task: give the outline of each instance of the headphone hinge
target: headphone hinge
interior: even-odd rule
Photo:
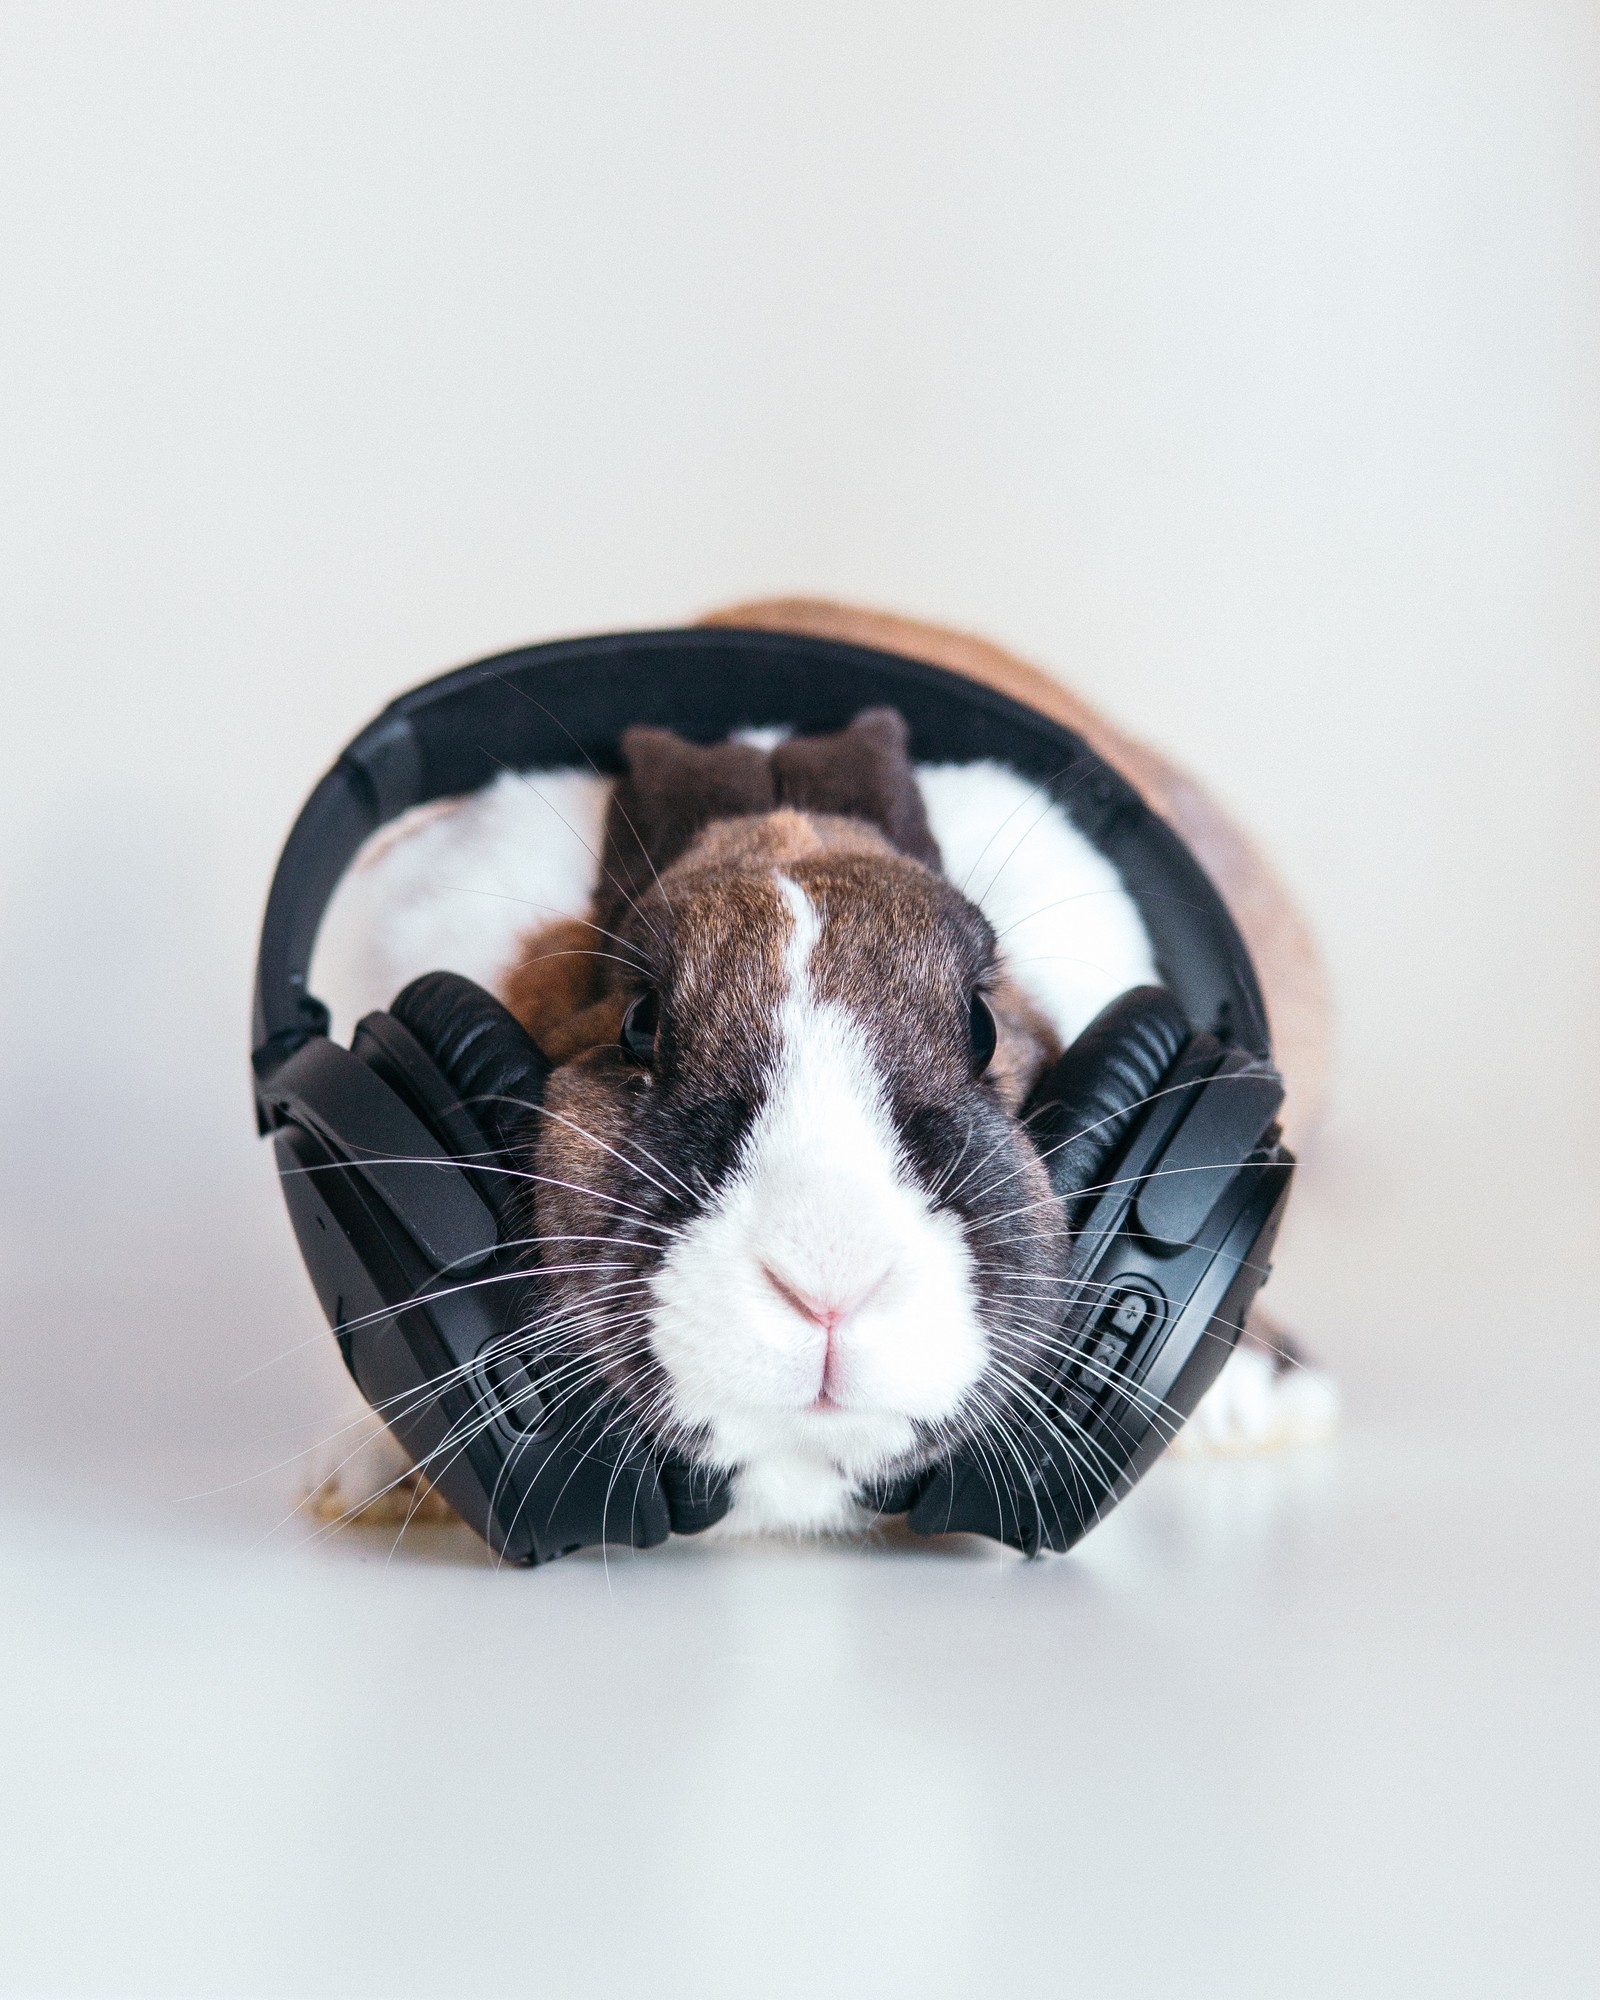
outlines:
[[[416,729],[407,715],[387,711],[349,744],[338,761],[348,767],[355,781],[363,790],[377,826],[398,816],[422,797],[423,751]]]

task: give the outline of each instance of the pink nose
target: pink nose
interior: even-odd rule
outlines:
[[[793,1311],[831,1336],[852,1310],[851,1306],[816,1300],[802,1292],[767,1265],[762,1265],[763,1275],[773,1289]]]

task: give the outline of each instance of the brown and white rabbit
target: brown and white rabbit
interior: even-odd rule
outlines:
[[[444,964],[491,985],[557,1062],[528,1168],[537,1176],[542,1302],[537,1339],[558,1384],[604,1383],[636,1429],[734,1473],[733,1529],[818,1532],[856,1525],[861,1487],[967,1442],[1004,1463],[1037,1396],[1032,1384],[1051,1347],[1064,1241],[1062,1214],[1017,1114],[1036,1076],[1111,996],[1156,977],[1138,912],[1103,857],[1014,774],[984,765],[913,771],[898,715],[877,710],[834,738],[692,746],[661,730],[628,732],[628,775],[614,786],[577,772],[504,779],[469,803],[427,809],[377,838],[330,916],[330,976],[380,1005],[414,972]],[[1332,1420],[1331,1388],[1257,1344],[1230,1364],[1191,1427],[1215,1444],[1257,1444],[1320,1431]],[[350,1511],[395,1482],[404,1469],[382,1435],[343,1463],[323,1491],[325,1510]]]

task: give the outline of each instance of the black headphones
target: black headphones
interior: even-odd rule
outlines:
[[[1217,890],[1175,833],[1074,733],[991,689],[922,662],[834,641],[727,628],[694,628],[564,641],[501,655],[441,677],[397,699],[349,745],[306,802],[284,847],[267,901],[257,966],[252,1057],[259,1128],[274,1139],[283,1190],[305,1263],[357,1387],[451,1504],[504,1559],[535,1564],[600,1542],[645,1547],[711,1525],[731,1504],[728,1479],[624,1435],[592,1400],[549,1394],[507,1338],[523,1318],[532,1209],[516,1161],[531,1132],[550,1065],[520,1024],[486,991],[453,973],[429,973],[360,1024],[349,1050],[329,1039],[329,1013],[307,986],[312,949],[328,899],[359,847],[379,827],[416,804],[476,790],[503,770],[590,761],[614,772],[623,728],[649,722],[710,743],[741,727],[782,722],[808,734],[839,730],[864,706],[891,705],[905,715],[918,761],[1000,760],[1041,785],[1118,869],[1150,933],[1164,986],[1123,994],[1071,1046],[1038,1086],[1025,1114],[1075,1234],[1062,1326],[1068,1357],[1041,1387],[1044,1408],[1015,1470],[960,1455],[862,1498],[920,1533],[980,1532],[1028,1552],[1071,1547],[1146,1471],[1219,1373],[1264,1276],[1293,1169],[1274,1122],[1282,1100],[1257,979]]]

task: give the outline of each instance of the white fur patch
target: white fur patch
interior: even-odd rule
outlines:
[[[1035,785],[999,763],[986,761],[963,765],[920,766],[916,775],[949,881],[980,906],[996,931],[1007,970],[1054,1027],[1065,1047],[1109,1002],[1136,985],[1161,984],[1141,916],[1113,864],[1074,826],[1066,812]]]
[[[652,1344],[672,1383],[675,1414],[709,1431],[715,1457],[740,1469],[727,1528],[825,1530],[854,1524],[853,1489],[912,1445],[914,1419],[947,1417],[981,1373],[987,1349],[970,1283],[970,1258],[958,1223],[932,1209],[908,1172],[865,1036],[847,1009],[815,999],[807,966],[821,927],[816,909],[798,885],[780,875],[774,887],[788,905],[787,992],[780,1012],[777,1071],[731,1176],[709,1208],[682,1232],[656,1275]]]
[[[361,1517],[389,1516],[398,1526],[418,1504],[411,1462],[397,1439],[374,1413],[364,1412],[336,1434],[314,1457],[310,1483],[312,1512],[326,1522],[345,1522]]]
[[[1230,1456],[1255,1454],[1323,1441],[1336,1431],[1340,1410],[1338,1386],[1322,1371],[1302,1364],[1279,1369],[1271,1355],[1247,1340],[1237,1346],[1171,1447],[1183,1456]]]
[[[372,835],[344,876],[325,915],[311,972],[312,989],[334,1012],[334,1033],[346,1042],[363,1013],[388,1006],[408,981],[433,969],[457,972],[499,994],[524,936],[547,922],[587,915],[598,876],[610,781],[588,772],[566,769],[503,775],[477,793],[416,808]]]

